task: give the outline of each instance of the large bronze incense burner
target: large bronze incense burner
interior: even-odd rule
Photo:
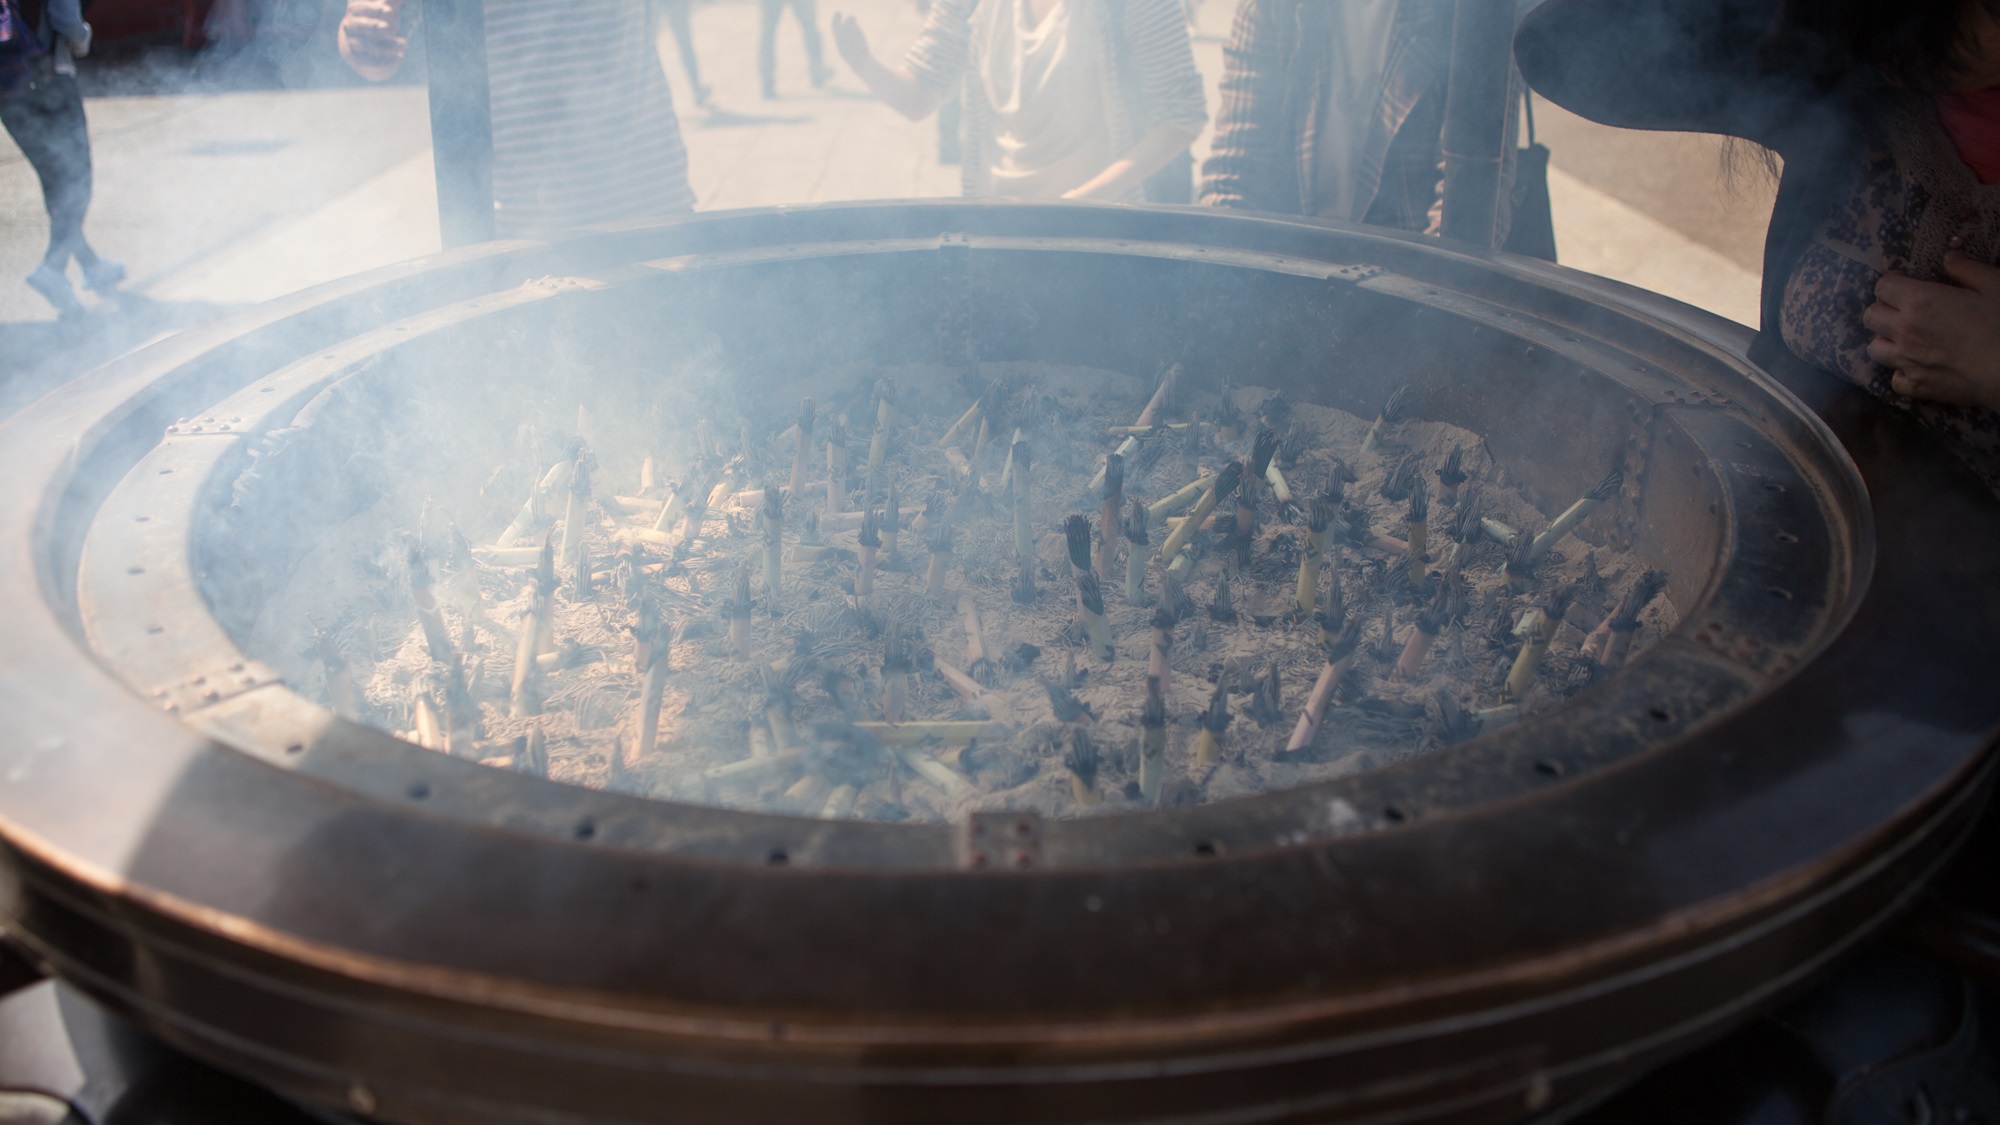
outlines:
[[[655,229],[472,248],[305,293],[145,350],[43,401],[0,429],[10,605],[0,758],[5,930],[53,971],[173,1044],[318,1107],[391,1121],[1512,1121],[1588,1100],[1799,986],[1902,905],[1977,815],[2000,705],[1981,678],[2000,651],[2000,510],[1901,419],[1809,376],[1787,386],[1743,360],[1744,332],[1679,306],[1556,269],[1374,233],[1172,210],[946,203],[709,215]]]

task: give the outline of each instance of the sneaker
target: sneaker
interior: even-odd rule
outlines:
[[[52,305],[57,311],[60,318],[66,319],[84,314],[85,310],[64,273],[44,262],[26,277],[26,283]]]
[[[97,257],[91,264],[82,267],[82,273],[89,288],[100,294],[107,294],[118,287],[127,278],[126,270],[122,262]]]
[[[835,74],[831,69],[822,67],[814,70],[811,75],[810,81],[812,86],[816,89],[824,88]]]
[[[694,102],[696,106],[704,108],[708,106],[712,97],[712,87],[707,85],[697,85],[694,91]]]
[[[777,94],[774,82],[766,81],[762,85],[762,97],[766,100],[776,100]]]

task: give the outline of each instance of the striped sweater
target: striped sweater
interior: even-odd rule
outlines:
[[[649,28],[644,0],[484,0],[490,81],[496,232],[502,237],[544,235],[571,227],[662,217],[690,210],[695,202],[688,180],[686,154],[667,82]]]
[[[1193,56],[1184,10],[1180,0],[1064,0],[1100,23],[1101,41],[1107,45],[1106,94],[1114,152],[1124,152],[1149,131],[1165,123],[1201,127],[1207,120],[1205,92]],[[990,194],[991,155],[983,151],[991,111],[978,81],[964,81],[978,69],[972,63],[983,46],[974,31],[974,15],[981,3],[1020,2],[1016,0],[935,0],[919,38],[905,56],[905,66],[942,99],[959,89],[963,94],[965,143],[961,163],[963,192],[969,196]]]

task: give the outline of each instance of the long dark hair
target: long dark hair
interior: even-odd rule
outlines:
[[[1869,68],[1895,86],[1916,92],[1935,93],[1948,89],[1965,71],[1973,45],[1974,17],[1980,12],[2000,18],[2000,0],[1779,0],[1773,23],[1760,51],[1767,66],[1805,75],[1826,90],[1847,84],[1858,68]]]

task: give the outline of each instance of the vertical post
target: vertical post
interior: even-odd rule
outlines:
[[[492,173],[493,149],[482,0],[423,0],[427,51],[429,107],[442,244],[448,248],[489,240],[494,234]]]
[[[1495,246],[1508,111],[1512,90],[1512,37],[1516,5],[1510,0],[1456,0],[1442,148],[1445,162],[1441,232],[1444,237],[1485,247]]]

